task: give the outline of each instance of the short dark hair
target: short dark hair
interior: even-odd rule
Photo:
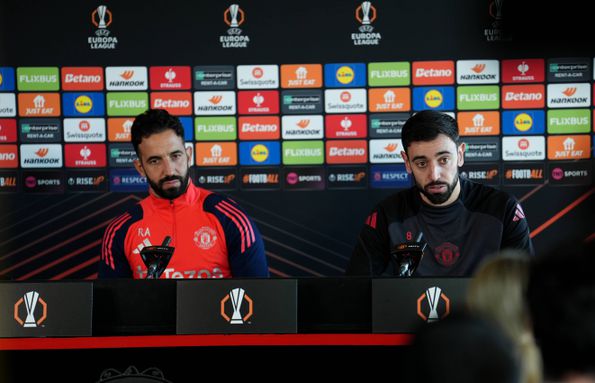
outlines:
[[[138,148],[143,139],[157,133],[160,133],[169,129],[175,132],[175,134],[184,140],[184,129],[178,117],[169,114],[165,109],[149,109],[139,115],[137,115],[131,128],[131,140],[136,154],[140,157],[139,149]]]
[[[425,110],[415,114],[407,120],[403,127],[401,136],[403,147],[406,153],[411,143],[421,141],[430,141],[434,139],[441,133],[451,138],[458,146],[459,142],[459,133],[457,121],[447,114],[432,110]]]

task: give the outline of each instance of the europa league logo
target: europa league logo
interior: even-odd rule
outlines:
[[[224,15],[224,20],[226,24],[230,27],[228,30],[228,34],[233,35],[237,35],[241,34],[241,29],[238,27],[243,24],[245,20],[245,15],[244,11],[240,8],[238,4],[232,4],[225,10]]]
[[[30,327],[38,327],[47,317],[47,305],[45,301],[40,297],[38,292],[34,291],[31,291],[26,293],[15,303],[14,308],[14,319],[22,326],[27,328]],[[35,312],[38,302],[42,307],[42,314],[40,318],[36,320],[35,316]],[[26,311],[25,321],[23,321],[19,313],[20,307],[23,303]]]
[[[372,5],[370,1],[364,1],[356,8],[355,15],[356,19],[362,24],[359,28],[361,32],[372,32],[373,28],[370,24],[375,20],[377,16],[376,12],[376,8]]]
[[[235,288],[230,291],[221,301],[220,314],[228,323],[233,324],[243,324],[252,316],[253,312],[253,302],[249,295],[247,295],[244,289],[240,288]],[[232,309],[232,314],[230,318],[226,313],[226,303],[230,300]],[[246,315],[242,316],[241,311],[244,301],[246,301],[248,306],[248,311]]]
[[[94,25],[99,29],[95,32],[99,36],[107,36],[110,32],[106,29],[112,22],[112,14],[110,10],[104,5],[100,5],[93,11],[91,16],[93,25]]]

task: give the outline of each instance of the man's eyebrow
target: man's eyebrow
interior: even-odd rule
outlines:
[[[446,154],[452,154],[450,151],[446,150],[435,153],[435,157],[437,157]],[[412,161],[421,160],[425,160],[429,159],[427,157],[422,155],[423,156],[417,156],[413,157]]]

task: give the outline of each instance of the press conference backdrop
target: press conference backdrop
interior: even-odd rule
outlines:
[[[35,279],[95,278],[102,234],[110,219],[146,196],[146,183],[131,167],[134,152],[128,142],[131,119],[148,107],[163,107],[180,117],[186,129],[186,143],[194,148],[192,175],[197,185],[229,194],[250,213],[264,236],[271,272],[275,277],[342,275],[359,231],[374,204],[395,191],[412,185],[401,158],[400,130],[405,120],[416,111],[433,108],[456,116],[468,148],[463,176],[512,192],[522,201],[538,253],[563,240],[593,238],[593,144],[594,66],[593,33],[581,5],[560,8],[535,2],[483,1],[308,1],[294,2],[252,1],[196,3],[177,1],[40,2],[5,0],[0,5],[0,278],[20,280]]]

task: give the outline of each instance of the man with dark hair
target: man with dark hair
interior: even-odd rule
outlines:
[[[161,278],[216,278],[239,277],[268,277],[269,273],[263,243],[258,230],[246,213],[232,200],[224,196],[196,187],[189,178],[189,165],[193,150],[184,146],[184,131],[179,119],[160,109],[151,109],[136,117],[131,129],[132,142],[138,157],[134,162],[135,169],[148,180],[150,195],[131,209],[113,220],[108,226],[104,234],[99,269],[99,278],[124,277],[146,278],[147,270],[139,254],[143,247],[161,244],[165,237],[171,237],[171,245],[175,251]]]
[[[350,275],[395,275],[394,265],[390,258],[391,249],[405,242],[414,242],[421,232],[428,246],[423,257],[413,276],[469,276],[486,257],[504,248],[517,248],[533,255],[533,248],[529,234],[529,229],[521,206],[513,197],[504,192],[459,177],[458,168],[464,164],[465,144],[459,141],[458,126],[455,119],[446,114],[430,110],[417,113],[406,122],[402,130],[403,156],[407,172],[411,174],[416,186],[390,196],[375,207],[362,229],[346,272]]]
[[[527,295],[535,337],[542,354],[545,380],[552,381],[586,383],[595,381],[595,241],[584,243],[580,240],[560,244],[548,254],[534,258],[530,269]]]

